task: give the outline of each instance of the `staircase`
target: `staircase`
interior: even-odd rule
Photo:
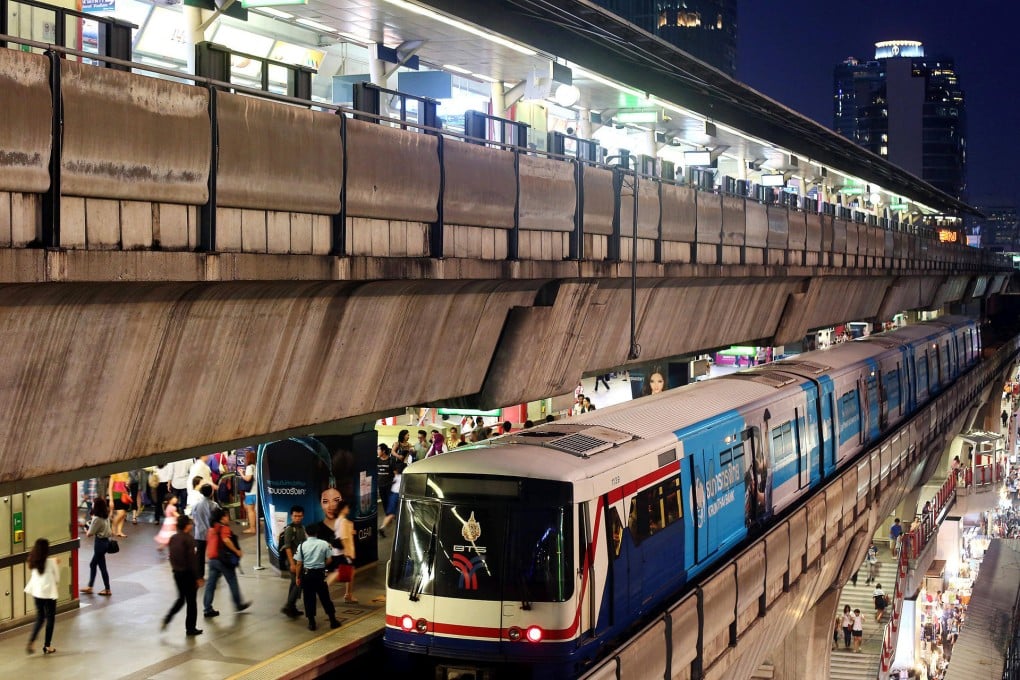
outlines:
[[[895,580],[895,563],[885,546],[880,546],[877,582],[881,583],[890,603],[881,624],[875,622],[875,611],[873,598],[874,584],[864,584],[868,574],[866,565],[862,565],[859,574],[857,587],[848,581],[840,594],[838,610],[841,616],[844,605],[850,605],[852,611],[859,608],[864,618],[864,632],[860,655],[844,648],[841,634],[838,649],[831,652],[829,677],[833,680],[874,680],[878,677],[884,628],[891,616],[891,594]]]

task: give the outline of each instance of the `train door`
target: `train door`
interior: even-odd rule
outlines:
[[[630,583],[630,565],[635,556],[634,551],[635,544],[632,537],[628,538],[624,530],[625,526],[620,510],[611,503],[608,495],[602,497],[608,544],[608,567],[607,582],[610,589],[610,625],[625,618],[629,607],[628,603]],[[594,592],[594,582],[590,586]]]
[[[820,396],[817,384],[812,384],[805,390],[806,404],[804,419],[804,426],[800,429],[803,434],[802,449],[807,459],[808,475],[808,484],[820,478],[823,472],[824,462],[822,448],[822,437],[820,411]]]
[[[690,463],[692,508],[692,513],[694,529],[694,563],[701,563],[707,560],[715,551],[715,545],[710,534],[712,524],[708,516],[706,488],[706,483],[712,473],[705,467],[705,454],[703,449],[693,453],[691,449],[687,449]]]
[[[901,392],[906,403],[905,408],[907,413],[913,413],[916,408],[916,391],[914,387],[916,378],[914,366],[915,358],[913,353],[909,348],[903,352],[903,379],[901,385]]]
[[[822,456],[823,460],[822,467],[826,474],[836,468],[837,444],[837,430],[835,424],[835,397],[832,380],[823,383],[820,397],[821,409]]]
[[[889,396],[886,383],[888,376],[888,372],[883,372],[879,369],[880,374],[877,380],[878,415],[879,431],[884,431],[888,428],[889,410]]]
[[[865,395],[865,411],[866,433],[865,442],[876,441],[880,433],[880,417],[879,374],[880,370],[877,364],[872,364],[864,377],[864,389],[861,393]]]

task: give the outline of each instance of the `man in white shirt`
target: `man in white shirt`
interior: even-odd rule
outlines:
[[[189,468],[188,477],[189,486],[195,477],[202,477],[202,484],[210,484],[215,492],[217,486],[212,479],[212,472],[208,463],[209,455],[205,455],[197,457]]]
[[[169,484],[171,493],[175,494],[178,499],[178,506],[181,512],[186,507],[187,495],[190,479],[189,473],[194,459],[189,458],[172,463],[171,470],[171,480]]]
[[[153,473],[156,477],[158,483],[155,488],[154,509],[154,514],[153,523],[158,525],[162,523],[164,515],[163,509],[167,498],[171,491],[170,484],[173,474],[173,463],[166,463],[156,469]]]

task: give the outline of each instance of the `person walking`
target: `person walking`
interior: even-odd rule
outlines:
[[[898,548],[900,538],[903,532],[903,529],[900,518],[895,518],[893,525],[892,524],[889,531],[890,543],[890,554],[895,556]]]
[[[386,503],[384,520],[378,531],[379,535],[384,538],[386,537],[385,529],[394,521],[399,505],[399,492],[402,479],[402,473],[406,466],[402,462],[398,460],[393,469],[394,474],[390,489],[390,493]]]
[[[839,640],[842,627],[842,615],[837,611],[834,617],[832,650],[838,650],[839,646]]]
[[[40,630],[45,622],[45,633],[43,651],[45,655],[58,651],[51,645],[55,622],[56,605],[59,594],[59,560],[49,557],[49,541],[44,538],[37,538],[28,557],[28,564],[30,571],[30,578],[23,591],[33,598],[36,610],[36,619],[26,649],[27,654],[34,654],[34,644]]]
[[[878,550],[873,541],[869,546],[865,560],[867,567],[867,572],[866,585],[869,585],[876,580],[878,568]]]
[[[169,559],[178,595],[176,600],[162,620],[161,630],[166,630],[173,618],[182,607],[186,606],[186,635],[190,637],[201,635],[203,631],[197,628],[197,591],[204,581],[196,552],[196,542],[191,534],[194,524],[191,518],[185,515],[177,517],[177,533],[169,540]]]
[[[98,594],[104,596],[111,596],[109,576],[106,563],[106,556],[112,534],[112,529],[109,519],[109,508],[105,500],[97,497],[93,503],[92,516],[86,535],[94,538],[93,556],[89,564],[90,575],[87,587],[81,589],[80,593],[89,594],[93,593],[97,570],[101,573],[104,587]]]
[[[150,475],[155,478],[156,483],[153,489],[153,498],[154,514],[152,523],[157,525],[162,524],[163,518],[163,510],[167,502],[167,498],[171,493],[171,488],[170,484],[172,479],[173,469],[172,464],[168,463],[156,468],[155,472]]]
[[[844,641],[844,649],[849,650],[851,646],[852,635],[853,617],[850,606],[848,605],[844,605],[843,613],[841,622],[842,626]]]
[[[376,478],[378,494],[383,513],[385,514],[395,473],[395,467],[398,463],[397,459],[392,455],[389,446],[384,443],[378,444],[377,463],[377,474]]]
[[[108,489],[108,498],[112,504],[113,509],[112,526],[112,534],[116,537],[127,537],[123,530],[128,511],[132,509],[133,499],[130,494],[130,477],[128,472],[113,473],[109,478]]]
[[[246,491],[244,498],[244,510],[246,515],[247,527],[241,532],[247,534],[255,534],[257,531],[257,513],[256,509],[257,497],[257,469],[256,465],[257,455],[254,450],[246,454],[245,466],[241,475]]]
[[[163,512],[163,517],[160,530],[153,539],[157,544],[157,551],[162,552],[169,544],[170,539],[176,534],[177,520],[180,514],[178,511],[178,499],[176,495],[170,495],[167,501],[166,506]]]
[[[212,512],[220,507],[216,501],[212,500],[213,488],[212,484],[202,484],[200,488],[200,500],[195,504],[191,515],[193,522],[193,532],[196,550],[198,557],[198,574],[204,578],[205,570],[207,543],[207,535],[211,525]]]
[[[337,559],[337,567],[327,578],[327,585],[340,581],[346,583],[344,601],[348,603],[359,603],[353,593],[353,581],[354,577],[353,566],[355,558],[354,523],[349,519],[350,505],[343,500],[340,506],[336,537],[341,542],[343,553]],[[345,566],[351,568],[341,570]],[[341,571],[347,572],[342,576]]]
[[[183,459],[185,460],[176,461],[171,464],[169,488],[169,492],[178,497],[178,511],[182,513],[186,507],[187,503],[187,493],[190,479],[188,475],[194,459]]]
[[[303,525],[304,511],[303,507],[299,505],[293,505],[290,511],[291,521],[284,530],[279,548],[280,554],[285,557],[289,571],[290,581],[286,602],[281,612],[291,618],[298,618],[304,613],[296,608],[296,603],[302,592],[298,579],[300,573],[298,564],[295,556],[298,548],[307,538],[307,533]]]
[[[863,639],[863,626],[864,620],[860,609],[855,609],[854,612],[852,627],[852,631],[854,652],[858,653],[862,652],[861,647]]]
[[[598,392],[600,382],[605,385],[605,389],[608,391],[610,390],[609,379],[609,373],[605,374],[600,374],[596,376],[594,391]]]
[[[326,577],[326,563],[332,552],[330,544],[316,533],[312,531],[299,546],[294,557],[296,570],[295,581],[302,591],[305,611],[308,621],[308,629],[313,631],[317,629],[316,619],[316,596],[319,599],[333,629],[339,628],[341,624],[336,618],[335,607],[330,598]],[[319,530],[323,531],[320,524]]]
[[[876,611],[876,622],[881,622],[887,605],[887,599],[880,583],[877,584],[873,594],[874,603]]]
[[[216,586],[221,576],[227,581],[236,611],[241,612],[251,607],[251,601],[243,601],[236,575],[236,568],[243,554],[229,526],[229,517],[221,507],[212,512],[210,528],[207,537],[207,557],[208,579],[205,584],[203,600],[205,618],[212,618],[220,614],[213,607],[213,603]]]

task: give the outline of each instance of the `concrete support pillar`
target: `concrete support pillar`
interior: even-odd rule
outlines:
[[[829,676],[829,669],[833,627],[839,602],[839,590],[833,588],[828,590],[803,617],[772,654],[772,660],[774,667],[774,679],[779,680],[800,680],[804,678],[824,678]]]
[[[584,139],[590,139],[593,131],[590,119],[590,110],[587,108],[580,108],[578,111],[578,118],[577,137]]]
[[[201,9],[190,6],[183,6],[184,35],[187,49],[187,66],[188,72],[194,74],[196,66],[195,45],[205,41],[205,32],[202,26],[203,22],[207,19],[209,13]]]
[[[945,573],[947,578],[958,576],[960,569],[960,557],[962,546],[963,523],[961,516],[947,516],[939,527],[936,538],[936,545],[934,559],[945,560]]]
[[[378,58],[376,50],[377,45],[373,45],[369,52],[369,68],[370,82],[375,85],[381,87],[387,87],[386,74],[386,62]]]
[[[490,96],[492,107],[492,115],[499,117],[505,117],[506,109],[505,91],[503,82],[490,83]]]

